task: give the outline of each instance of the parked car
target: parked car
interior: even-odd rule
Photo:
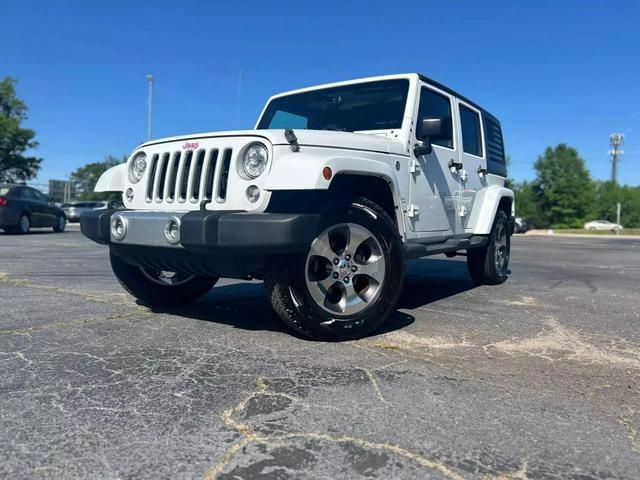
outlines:
[[[11,184],[0,184],[0,226],[6,233],[28,233],[32,227],[52,227],[55,232],[61,232],[65,231],[66,221],[63,210],[58,207],[45,195],[41,192],[28,186]]]
[[[515,219],[514,232],[515,233],[523,234],[530,230],[531,229],[531,225],[527,219],[520,217],[516,217]]]
[[[606,220],[595,220],[590,222],[585,223],[584,229],[589,230],[605,230],[615,232],[623,229],[623,226]]]
[[[500,121],[480,106],[443,85],[416,73],[346,81],[283,93],[270,98],[253,130],[211,133],[156,139],[136,147],[127,161],[106,171],[96,183],[96,192],[122,192],[125,210],[98,210],[81,215],[81,232],[94,241],[109,246],[112,270],[127,291],[147,305],[184,304],[205,295],[220,278],[263,279],[273,309],[288,326],[303,335],[317,339],[342,340],[363,337],[380,327],[394,310],[402,290],[405,260],[436,254],[466,255],[469,273],[475,284],[499,284],[508,279],[511,235],[514,227],[514,193],[505,187],[506,166]]]
[[[82,213],[102,208],[102,209],[106,209],[108,205],[107,202],[101,201],[83,201],[79,202],[75,202],[68,204],[66,204],[67,206],[63,208],[65,216],[69,222],[78,222]]]

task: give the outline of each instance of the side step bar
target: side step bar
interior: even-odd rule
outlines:
[[[477,235],[469,238],[451,238],[439,243],[418,243],[415,241],[408,241],[405,245],[405,250],[404,255],[405,259],[410,259],[439,254],[453,252],[460,250],[480,247],[485,245],[490,237],[482,235]]]

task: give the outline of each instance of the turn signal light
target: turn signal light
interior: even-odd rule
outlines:
[[[322,174],[325,180],[330,180],[332,177],[332,171],[330,167],[324,167]]]

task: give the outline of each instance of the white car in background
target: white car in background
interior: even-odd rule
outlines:
[[[604,220],[596,220],[589,222],[585,223],[584,229],[589,230],[604,230],[611,231],[615,232],[623,229],[621,225]]]

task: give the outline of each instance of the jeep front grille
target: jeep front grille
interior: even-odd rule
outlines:
[[[152,203],[172,202],[197,204],[205,200],[224,203],[226,199],[228,182],[232,156],[232,148],[213,149],[204,149],[168,152],[152,155],[149,167],[149,172],[146,189],[146,201]]]

